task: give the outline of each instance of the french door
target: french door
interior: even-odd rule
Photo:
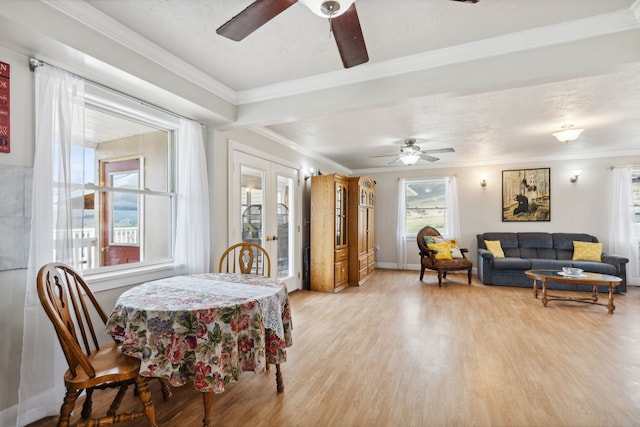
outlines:
[[[245,241],[259,244],[268,251],[271,262],[271,276],[285,282],[289,291],[299,288],[301,243],[298,223],[299,201],[298,171],[294,167],[270,160],[265,156],[256,157],[239,150],[232,150],[230,165],[233,171],[230,183],[229,244]]]

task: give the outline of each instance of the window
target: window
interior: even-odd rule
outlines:
[[[84,122],[84,146],[72,148],[72,181],[76,189],[72,198],[73,218],[73,237],[82,243],[77,248],[82,270],[87,274],[168,262],[173,260],[173,247],[175,202],[174,191],[174,135],[178,125],[177,120],[165,113],[104,89],[88,86],[85,103]]]
[[[407,180],[405,183],[405,234],[415,234],[422,228],[427,225],[434,227],[443,235],[447,235],[451,233],[451,227],[448,223],[448,211],[450,207],[449,192],[449,179],[438,179],[436,180]]]

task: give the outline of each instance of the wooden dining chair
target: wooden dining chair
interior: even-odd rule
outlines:
[[[270,257],[266,250],[258,244],[247,242],[241,242],[228,247],[220,258],[218,272],[253,274],[270,277],[271,272]]]
[[[71,414],[80,393],[85,390],[86,396],[81,413],[83,420],[77,425],[107,425],[131,420],[145,416],[151,426],[157,426],[154,408],[146,377],[140,375],[140,360],[120,353],[116,341],[100,346],[92,318],[96,313],[104,325],[108,317],[100,306],[91,290],[81,276],[69,266],[61,263],[48,263],[40,269],[37,278],[37,292],[42,305],[53,325],[69,366],[64,376],[66,391],[57,425],[61,427],[69,426]],[[105,416],[90,419],[92,410],[92,396],[95,389],[102,389],[117,388],[118,391]],[[142,408],[137,412],[117,414],[117,410],[130,384],[135,384],[135,391],[142,404]]]

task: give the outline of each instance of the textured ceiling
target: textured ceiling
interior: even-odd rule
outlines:
[[[166,88],[219,114],[210,121],[221,129],[252,127],[288,144],[294,143],[351,171],[385,168],[392,159],[370,157],[398,152],[403,138],[423,138],[422,149],[453,147],[456,152],[438,154],[440,161],[414,167],[482,164],[541,159],[640,155],[640,0],[481,0],[476,5],[444,0],[358,0],[356,4],[370,59],[368,63],[344,70],[327,22],[297,3],[239,43],[218,36],[214,30],[249,5],[253,0],[88,0],[84,1],[2,0],[0,35],[33,52],[37,32],[164,88],[163,73],[171,73],[198,87],[197,91],[168,79]],[[550,134],[568,123],[586,129],[577,142],[560,144]],[[94,30],[100,45],[77,37],[75,24]],[[32,21],[36,31],[24,36],[17,34],[12,21]],[[115,54],[116,46],[138,56],[125,60]],[[55,11],[43,19],[37,4]]]

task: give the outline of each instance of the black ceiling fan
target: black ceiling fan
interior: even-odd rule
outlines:
[[[414,164],[419,160],[426,160],[430,162],[434,162],[440,159],[429,154],[444,153],[448,153],[456,151],[452,148],[446,148],[423,150],[417,144],[418,140],[414,138],[402,140],[404,145],[400,147],[400,153],[396,154],[372,156],[372,158],[387,157],[397,157],[388,164],[391,164],[399,160],[403,162],[406,165],[410,165]],[[424,143],[424,140],[420,141]]]
[[[335,39],[344,67],[349,68],[367,62],[369,59],[354,0],[299,0],[303,4],[316,14],[329,19],[331,31]],[[240,41],[297,2],[298,0],[257,0],[217,29],[217,34],[235,41]],[[480,0],[450,0],[459,2],[476,3]]]

